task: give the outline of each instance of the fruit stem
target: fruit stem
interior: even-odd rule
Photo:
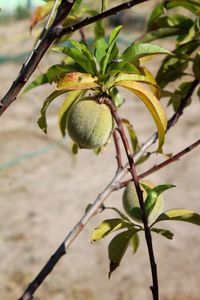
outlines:
[[[150,229],[148,225],[148,220],[145,209],[143,197],[143,193],[140,187],[139,180],[136,170],[135,161],[134,163],[133,155],[131,152],[128,140],[125,132],[123,126],[122,122],[118,114],[115,106],[111,99],[110,99],[108,95],[104,95],[102,98],[102,102],[104,102],[109,107],[117,125],[117,129],[120,135],[129,163],[129,169],[128,169],[131,174],[132,178],[134,182],[141,210],[143,224],[144,226],[145,237],[148,250],[149,257],[152,277],[152,283],[154,283],[150,287],[151,293],[152,291],[153,300],[159,300],[159,288],[158,284],[157,265],[155,259],[153,248],[152,238]]]

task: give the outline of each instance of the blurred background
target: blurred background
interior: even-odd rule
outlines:
[[[116,170],[115,154],[112,141],[102,155],[96,156],[91,151],[83,150],[75,158],[71,153],[71,144],[68,139],[63,140],[57,125],[57,112],[63,98],[53,102],[48,111],[48,135],[43,134],[37,126],[37,121],[42,103],[53,90],[54,86],[42,86],[25,94],[21,93],[17,101],[0,117],[0,258],[0,298],[8,300],[19,298],[23,290],[38,272],[82,215],[88,203],[92,202],[112,178]],[[129,248],[119,268],[108,281],[108,262],[107,247],[109,238],[94,245],[90,243],[91,231],[104,219],[117,216],[113,213],[105,211],[92,220],[72,245],[68,253],[61,260],[36,293],[35,299],[62,300],[98,300],[102,299],[119,300],[152,300],[149,288],[151,280],[145,241],[141,236],[141,246],[135,256]],[[161,300],[200,300],[200,239],[199,228],[193,225],[175,222],[170,224],[166,222],[161,225],[175,233],[173,242],[156,235],[153,235],[156,259],[157,258]],[[29,31],[31,11],[42,1],[0,0],[0,98],[5,94],[31,50],[40,31],[40,27],[36,26],[31,35]],[[199,188],[199,170],[200,158],[198,150],[194,150],[181,160],[154,174],[148,178],[157,184],[168,183],[176,184],[176,188],[166,192],[166,208],[188,208],[200,213]],[[164,149],[166,153],[176,153],[199,138],[199,105],[197,98],[185,112],[178,125],[169,132]],[[157,1],[151,1],[124,13],[111,18],[106,22],[109,32],[116,24],[125,23],[119,38],[120,47],[124,48],[145,30],[147,16]],[[130,118],[141,141],[145,142],[155,130],[154,124],[144,106],[129,93],[123,91],[123,97],[126,102],[121,111],[121,117]],[[46,71],[50,65],[60,62],[61,56],[50,51],[43,59],[32,78]],[[115,193],[107,200],[106,205],[122,208],[121,199],[122,191]],[[139,168],[139,173],[163,159],[158,154]],[[157,58],[147,65],[155,75],[161,58]],[[172,46],[172,40],[157,42],[162,46],[170,50]],[[87,28],[86,33],[89,39],[91,33],[91,28]],[[81,39],[77,32],[74,38]],[[167,116],[172,115],[170,109]]]

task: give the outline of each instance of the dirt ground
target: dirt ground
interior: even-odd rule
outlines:
[[[0,120],[0,233],[0,299],[17,299],[27,285],[34,277],[81,216],[88,203],[93,202],[99,192],[101,192],[114,175],[116,166],[113,143],[110,144],[102,155],[96,156],[90,151],[82,150],[76,158],[70,154],[70,140],[62,141],[57,125],[57,109],[61,102],[61,99],[52,104],[48,112],[48,135],[44,135],[36,124],[42,102],[51,91],[53,87],[41,87],[21,96],[3,115]],[[35,299],[62,300],[151,300],[149,286],[151,281],[145,241],[141,237],[141,246],[134,256],[129,248],[119,268],[108,281],[108,264],[107,247],[109,238],[94,245],[90,243],[92,229],[102,220],[109,217],[115,217],[114,213],[103,212],[92,220],[74,242],[70,249],[36,293]],[[156,259],[157,258],[161,300],[200,300],[200,232],[198,226],[176,222],[166,223],[161,226],[175,232],[174,241],[169,241],[157,235],[153,236]],[[183,159],[152,175],[148,178],[158,184],[165,183],[173,183],[177,187],[166,192],[166,208],[189,208],[200,213],[199,184],[200,180],[199,171],[200,157],[198,149],[186,155]],[[177,126],[169,132],[165,147],[165,153],[175,153],[199,138],[199,103],[195,97],[192,105],[188,108]],[[0,27],[0,54],[12,54],[31,49],[33,39],[21,39],[20,35],[28,30],[26,22],[18,22],[14,29],[12,24]],[[137,100],[131,101],[131,94],[123,94],[127,101],[120,115],[131,119],[141,140],[145,141],[155,130],[152,120],[142,104]],[[20,63],[9,63],[0,65],[0,96],[4,94],[14,79],[20,67]],[[112,195],[107,201],[107,205],[121,207],[121,191]],[[58,58],[48,55],[43,59],[38,72],[44,71]],[[139,168],[140,172],[160,160],[160,156],[155,157]],[[155,70],[157,64],[150,65],[151,70]]]

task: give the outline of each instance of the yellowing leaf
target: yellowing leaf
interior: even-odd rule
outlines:
[[[156,80],[153,75],[146,67],[142,67],[143,71],[144,72],[146,77],[151,84],[149,84],[149,86],[153,93],[157,98],[160,98],[160,89],[158,85],[157,84]]]
[[[165,132],[167,125],[167,121],[165,112],[163,108],[158,100],[152,93],[152,92],[143,87],[142,85],[136,82],[128,81],[117,81],[119,82],[115,82],[115,85],[123,87],[131,91],[132,92],[142,100],[147,107],[151,114],[156,124],[158,132],[159,143],[158,147],[158,151],[160,151],[164,143],[165,137]]]
[[[171,220],[188,222],[196,225],[200,226],[200,215],[196,213],[191,210],[185,209],[172,209],[174,210],[170,210],[166,211],[160,215],[156,221],[156,223],[160,221]]]
[[[33,12],[31,18],[31,22],[30,29],[32,30],[35,25],[41,20],[49,14],[52,9],[53,5],[54,5],[54,1],[52,1],[54,0],[50,1],[41,6],[36,7],[36,8]]]
[[[57,82],[57,89],[78,90],[87,89],[91,89],[99,87],[97,82],[98,78],[95,76],[90,75],[92,74],[77,72],[71,72],[73,73],[68,73],[63,76],[61,76]]]

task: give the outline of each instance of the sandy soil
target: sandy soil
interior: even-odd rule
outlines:
[[[30,282],[81,216],[88,203],[92,202],[113,176],[116,166],[112,142],[103,154],[97,157],[92,152],[82,150],[78,156],[74,158],[70,153],[70,142],[62,142],[60,133],[57,127],[57,118],[56,113],[61,100],[53,103],[48,112],[48,120],[49,126],[48,135],[44,135],[37,126],[36,122],[43,99],[50,93],[51,88],[44,88],[37,89],[20,97],[7,111],[0,119],[0,147],[1,151],[0,168],[0,230],[1,234],[0,241],[0,298],[9,300],[18,298],[26,286]],[[57,266],[41,287],[36,294],[35,299],[62,300],[98,300],[102,299],[119,300],[150,300],[151,296],[148,287],[150,283],[149,265],[145,243],[141,237],[141,247],[134,257],[129,249],[120,267],[109,281],[107,276],[108,268],[107,246],[109,238],[92,246],[90,240],[92,229],[103,219],[109,217],[116,217],[114,213],[104,212],[93,219],[75,241],[67,254]],[[161,225],[173,231],[175,235],[173,242],[166,240],[159,236],[154,236],[154,245],[158,266],[161,300],[200,300],[200,239],[199,228],[192,225],[175,222]],[[175,208],[184,207],[192,209],[200,213],[199,190],[199,166],[200,160],[199,151],[196,150],[186,156],[182,160],[151,176],[150,179],[156,183],[174,183],[177,187],[166,193],[166,208]],[[167,138],[165,149],[166,153],[175,153],[199,138],[199,103],[195,97],[192,105],[188,108],[176,128],[172,129]],[[142,104],[136,100],[132,102],[130,94],[123,94],[127,100],[120,115],[131,119],[142,141],[146,140],[155,129],[151,119]],[[16,24],[14,29],[12,25],[0,28],[0,54],[14,53],[30,49],[33,41],[12,41],[13,29],[20,33],[26,31],[27,23],[21,22]],[[2,96],[18,72],[20,64],[9,63],[1,66],[0,79],[1,85],[0,92]],[[112,195],[107,201],[107,205],[115,205],[121,207],[121,191]],[[53,56],[48,56],[42,61],[38,72],[45,71],[48,65],[55,61]],[[139,168],[139,172],[145,169],[160,160],[160,156],[154,157],[146,164]],[[6,33],[10,38],[7,43],[2,43]],[[157,66],[152,62],[151,70]]]

